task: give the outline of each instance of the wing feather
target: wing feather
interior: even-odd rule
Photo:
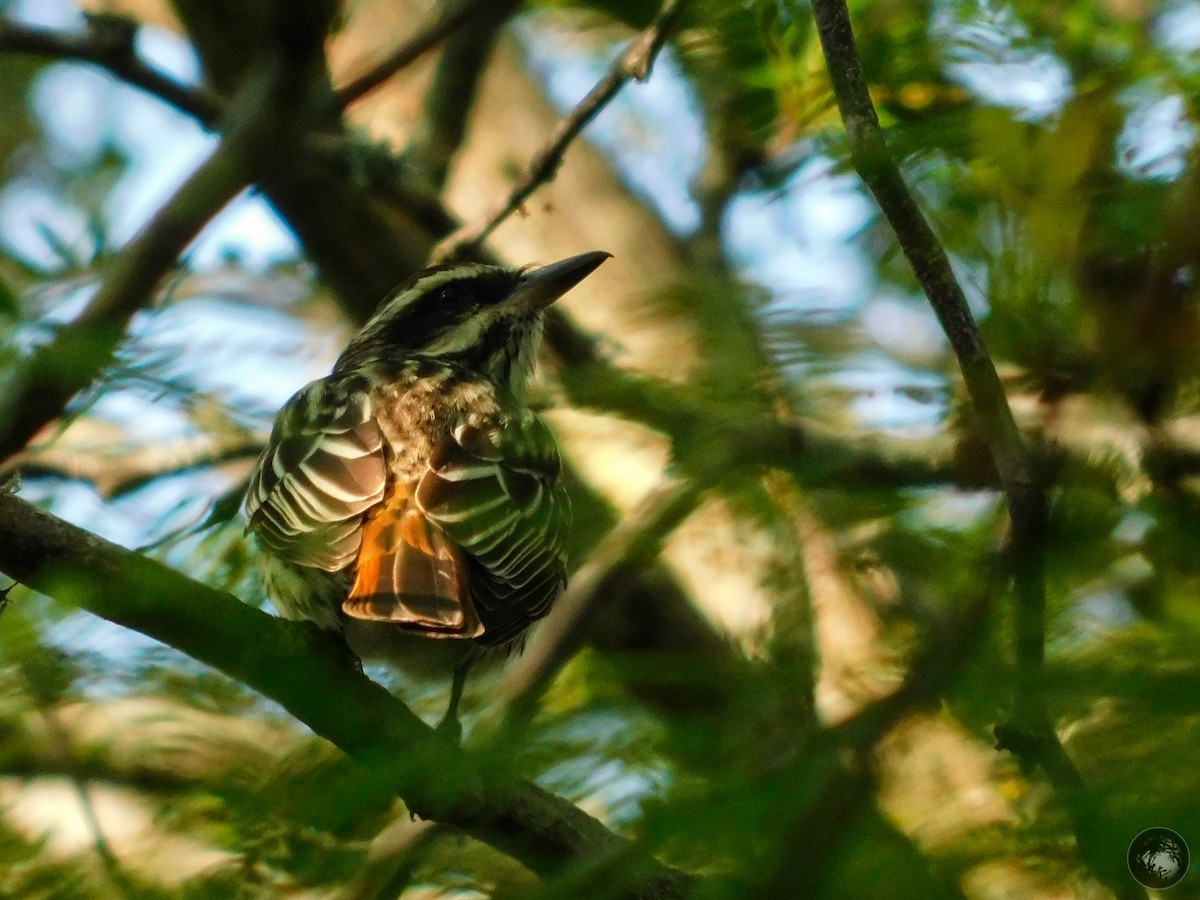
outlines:
[[[383,438],[372,414],[370,399],[365,386],[353,381],[334,381],[328,378],[311,382],[286,403],[252,477],[246,500],[249,528],[272,553],[291,562],[330,571],[339,570],[354,562],[361,541],[359,525],[366,512],[382,501],[386,482]]]
[[[570,503],[560,479],[561,462],[552,433],[534,414],[526,412],[505,423],[485,427],[461,425],[439,444],[432,456],[429,469],[416,485],[414,501],[431,522],[446,533],[466,554],[472,599],[483,630],[477,642],[495,645],[512,642],[534,621],[543,616],[566,585],[565,537],[570,524]]]

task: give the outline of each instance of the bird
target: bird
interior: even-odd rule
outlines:
[[[357,658],[420,667],[432,645],[457,648],[449,706],[438,727],[459,739],[458,707],[469,668],[483,655],[520,652],[528,628],[547,613],[566,585],[566,541],[572,519],[557,443],[548,426],[527,406],[526,393],[549,306],[612,256],[594,250],[534,269],[477,264],[443,265],[425,269],[397,288],[353,337],[328,374],[305,385],[283,405],[249,481],[244,507],[248,532],[257,540],[264,591],[281,617],[309,621],[342,637]]]

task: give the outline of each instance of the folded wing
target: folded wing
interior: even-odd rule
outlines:
[[[504,645],[518,638],[532,622],[544,616],[565,585],[565,539],[570,522],[569,501],[560,481],[561,463],[553,435],[535,415],[526,411],[487,425],[459,425],[435,447],[424,474],[408,485],[389,480],[383,440],[365,387],[323,379],[306,386],[285,405],[252,479],[246,502],[250,528],[267,551],[292,563],[333,572],[355,565],[353,586],[342,607],[347,616],[390,623],[435,637],[466,637],[487,645]]]
[[[386,482],[383,439],[373,417],[365,386],[320,379],[307,385],[287,402],[278,418],[268,444],[251,479],[246,502],[249,526],[266,550],[294,564],[336,572],[354,562],[361,544],[360,528],[364,514],[383,500]]]
[[[545,615],[566,584],[565,540],[570,523],[570,503],[560,479],[561,463],[554,437],[535,415],[526,411],[507,421],[489,426],[460,425],[435,448],[428,470],[415,487],[413,498],[416,507],[463,552],[474,611],[482,629],[476,641],[488,645],[506,644],[520,636],[531,623]]]

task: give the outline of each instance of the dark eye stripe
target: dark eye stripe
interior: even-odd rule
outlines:
[[[409,287],[395,294],[363,332],[374,336],[395,348],[416,350],[434,343],[449,330],[481,309],[499,302],[511,293],[520,278],[518,274],[505,269],[492,267],[467,270],[446,270],[424,275]],[[462,272],[462,276],[444,280],[449,272]]]

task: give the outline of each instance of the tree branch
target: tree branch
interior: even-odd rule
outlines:
[[[569,864],[626,856],[631,845],[577,808],[527,782],[481,765],[420,721],[402,703],[360,673],[331,637],[308,624],[283,621],[69,524],[10,494],[0,494],[0,570],[34,589],[76,604],[110,621],[152,637],[222,671],[279,704],[323,738],[331,741],[373,774],[379,789],[395,793],[423,817],[449,824],[513,856],[538,873],[550,874]],[[681,897],[693,881],[685,874],[648,860],[628,871],[628,896],[651,898]]]
[[[304,139],[304,152],[286,159],[287,168],[262,173],[262,186],[272,204],[300,237],[314,262],[354,317],[364,321],[379,301],[400,281],[423,264],[434,241],[425,214],[411,198],[397,211],[383,211],[354,180],[353,167],[347,160],[350,142],[339,137],[311,133]],[[145,90],[193,117],[206,128],[212,131],[225,113],[225,102],[209,89],[187,89],[151,69],[125,51],[113,52],[92,36],[75,36],[3,22],[0,26],[0,49],[93,63]],[[229,25],[212,3],[205,3],[196,15],[218,35],[229,35]],[[450,231],[456,223],[443,212],[434,236]],[[251,59],[248,53],[241,50],[232,53],[243,66]],[[370,170],[372,192],[378,190],[383,179]]]
[[[1045,541],[1047,510],[1045,487],[1030,450],[1016,424],[1001,383],[947,255],[913,197],[888,150],[868,89],[844,0],[813,0],[813,12],[834,92],[850,144],[851,160],[890,224],[957,357],[978,424],[989,447],[1005,491],[1012,527],[1013,578],[1018,610],[1017,632],[1018,680],[1013,718],[1035,730],[1042,730],[1044,715],[1039,697],[1045,633]]]
[[[635,38],[583,100],[560,121],[547,145],[535,156],[504,202],[491,213],[476,223],[462,226],[439,243],[432,253],[432,259],[437,262],[458,258],[466,251],[485,240],[501,222],[514,212],[542,185],[553,179],[570,144],[631,79],[643,81],[648,78],[655,59],[686,8],[687,0],[666,0],[657,16],[648,28]]]
[[[0,19],[0,52],[17,53],[90,63],[105,69],[124,81],[153,95],[193,117],[207,128],[214,129],[222,113],[223,105],[221,98],[204,88],[193,88],[183,85],[144,62],[135,51],[137,24],[130,20],[107,16],[88,17],[89,30],[78,36],[25,25]]]
[[[981,577],[960,611],[954,612],[925,635],[920,648],[908,666],[908,675],[897,690],[864,706],[848,720],[818,732],[809,752],[804,753],[778,778],[779,790],[796,792],[801,785],[793,816],[780,822],[780,832],[794,837],[788,844],[797,849],[764,872],[757,887],[762,896],[776,896],[788,891],[802,897],[819,893],[841,845],[848,840],[852,829],[861,827],[864,813],[875,795],[876,782],[871,757],[878,742],[910,712],[937,700],[974,652],[985,632],[991,612],[1009,576],[1002,554],[988,553],[979,566]]]
[[[300,134],[314,110],[311,96],[315,73],[323,64],[323,37],[332,5],[315,3],[303,17],[278,16],[270,21],[269,40],[255,67],[247,71],[229,108],[227,133],[215,150],[120,253],[94,297],[80,316],[58,330],[53,340],[33,353],[8,395],[0,400],[0,461],[22,449],[43,426],[61,415],[71,397],[90,384],[98,372],[109,363],[133,315],[146,304],[159,282],[207,222],[271,163],[277,149],[286,146]],[[115,28],[121,37],[111,43],[131,46],[133,27],[123,19],[117,27],[106,17],[92,20],[108,22],[98,33],[102,35]]]
[[[986,627],[1010,574],[1011,526],[1004,550],[988,552],[974,567],[980,578],[960,610],[952,612],[935,624],[908,666],[908,674],[899,688],[867,705],[846,720],[828,729],[825,736],[832,746],[852,749],[860,753],[870,749],[909,712],[935,701],[971,657],[986,633]]]
[[[392,288],[424,263],[436,237],[452,230],[458,223],[443,208],[395,183],[394,173],[380,173],[380,166],[366,171],[371,192],[385,197],[394,208],[382,211],[353,180],[360,172],[349,160],[352,143],[341,136],[311,133],[303,140],[304,152],[288,160],[287,171],[264,172],[263,187],[269,199],[298,234],[315,263],[354,316],[363,321]],[[215,129],[227,106],[220,96],[207,88],[186,88],[146,64],[135,55],[132,38],[137,25],[122,19],[129,36],[118,43],[93,31],[85,35],[74,35],[0,21],[0,50],[95,64],[195,118],[207,130]],[[211,25],[213,32],[228,35],[227,23],[210,4],[186,10],[185,20],[198,42]],[[240,50],[232,54],[244,68],[251,56]],[[488,4],[470,1],[466,6],[477,11]]]
[[[251,181],[252,167],[246,144],[257,137],[253,119],[245,121],[241,136],[226,138],[119,255],[94,297],[78,318],[58,329],[53,340],[36,351],[23,368],[16,383],[2,401],[3,413],[0,417],[0,461],[20,451],[43,426],[61,416],[69,400],[88,385],[110,360],[134,314],[146,304],[156,286],[207,222]]]
[[[95,851],[106,877],[119,896],[130,898],[134,896],[133,886],[105,833],[97,814],[90,785],[75,762],[76,753],[72,747],[67,733],[58,719],[56,713],[34,683],[24,661],[18,661],[17,668],[29,693],[34,699],[51,743],[51,757],[61,768],[73,787],[77,797],[84,822],[91,833]]]
[[[997,728],[998,745],[1019,754],[1027,765],[1040,764],[1069,810],[1082,855],[1101,878],[1120,895],[1130,887],[1119,867],[1111,863],[1120,856],[1096,848],[1096,818],[1101,814],[1061,744],[1049,718],[1043,697],[1046,598],[1044,577],[1047,506],[1044,480],[1036,465],[1036,459],[1018,429],[997,374],[945,252],[916,203],[888,151],[867,87],[844,0],[812,0],[814,15],[833,87],[850,143],[853,164],[883,211],[954,349],[980,426],[988,443],[1006,493],[1010,519],[1010,548],[1013,583],[1017,602],[1015,699],[1010,722]]]
[[[390,203],[420,223],[421,235],[398,228],[395,220],[372,213],[351,228],[346,219],[346,195],[337,183],[354,177],[345,158],[351,142],[339,137],[312,133],[305,139],[305,163],[297,162],[302,178],[300,188],[285,192],[306,197],[308,209],[300,210],[298,204],[284,203],[290,222],[306,233],[306,248],[314,254],[345,304],[358,319],[364,318],[393,285],[423,260],[432,235],[452,230],[458,223],[433,197],[392,182],[383,186],[377,172],[369,171],[372,192],[384,187]],[[202,88],[188,89],[153,71],[143,72],[140,60],[126,66],[127,53],[114,38],[71,35],[0,21],[0,49],[94,63],[173,104],[210,128],[225,112],[221,98]],[[848,483],[879,487],[930,484],[956,484],[963,487],[993,486],[957,470],[945,452],[936,448],[898,449],[885,442],[873,448],[805,427],[806,440],[820,445],[807,459],[840,461],[835,476]],[[572,400],[583,405],[615,410],[643,422],[647,417],[633,405],[642,389],[633,385],[627,392],[610,388],[638,379],[602,360],[589,338],[553,308],[547,336],[556,353],[571,367],[603,366],[572,379]],[[1200,469],[1200,452],[1187,447],[1149,446],[1144,452],[1144,469],[1153,480],[1171,480]],[[313,240],[304,225],[305,221],[333,222],[332,233],[355,235],[353,241],[341,240],[334,253],[324,251],[321,240]],[[286,178],[272,174],[267,190],[284,194]],[[378,269],[382,277],[366,279],[341,269],[360,271]],[[500,261],[477,248],[471,258],[493,263]],[[330,266],[334,257],[349,258],[340,266]],[[1085,448],[1079,451],[1081,458],[1091,451]]]
[[[463,0],[445,4],[433,20],[423,25],[415,35],[374,67],[336,90],[331,107],[332,112],[339,113],[354,102],[381,85],[398,72],[418,59],[476,15],[493,7],[491,0]]]
[[[946,253],[914,199],[889,152],[869,93],[844,0],[813,0],[813,10],[837,104],[849,138],[852,163],[889,222],[958,359],[964,380],[1007,491],[1013,493],[1010,503],[1017,520],[1022,522],[1028,499],[1022,489],[1033,482],[1027,449],[1008,405],[1004,390]]]
[[[112,499],[133,491],[158,478],[232,462],[254,460],[261,451],[264,440],[240,433],[222,436],[203,435],[166,443],[155,443],[114,454],[108,446],[100,449],[82,444],[73,446],[64,439],[49,446],[26,449],[0,465],[0,482],[15,469],[25,476],[43,475],[88,482],[103,499]]]
[[[392,822],[373,838],[365,861],[356,874],[351,884],[337,896],[336,900],[378,900],[385,897],[399,897],[412,880],[417,863],[426,853],[431,844],[443,830],[435,823],[423,820],[414,821],[406,814]]]

